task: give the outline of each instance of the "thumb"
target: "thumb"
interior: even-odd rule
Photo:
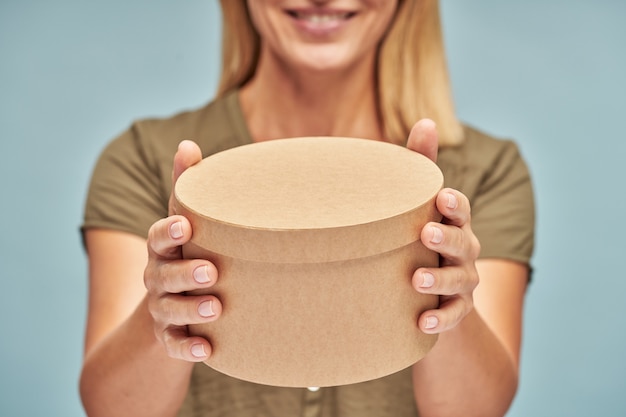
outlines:
[[[407,142],[407,148],[423,155],[436,162],[438,150],[438,135],[435,122],[429,119],[422,119],[413,126]]]
[[[192,141],[188,140],[183,140],[179,145],[176,153],[174,157],[172,176],[172,189],[169,202],[169,213],[174,215],[174,190],[176,182],[182,173],[189,167],[194,165],[202,160],[202,153],[198,145]]]
[[[174,157],[174,161],[172,175],[172,185],[174,185],[181,174],[189,167],[199,162],[202,158],[202,154],[200,149],[197,144],[189,140],[185,140],[179,143],[178,149]]]

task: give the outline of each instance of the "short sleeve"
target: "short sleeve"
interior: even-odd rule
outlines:
[[[515,143],[510,141],[502,141],[495,156],[490,160],[490,165],[483,174],[472,202],[472,228],[481,243],[481,258],[504,258],[529,264],[534,247],[535,211],[532,183],[529,171]]]
[[[104,149],[95,166],[92,176],[85,206],[84,219],[81,231],[92,228],[104,228],[127,232],[146,238],[150,227],[156,220],[167,216],[168,197],[162,185],[164,180],[161,166],[155,160],[150,151],[142,141],[140,128],[136,123],[130,129],[114,140]]]
[[[181,112],[166,118],[150,118],[137,121],[125,132],[111,142],[100,155],[93,172],[86,201],[82,231],[92,228],[103,228],[127,232],[146,238],[151,224],[168,215],[168,203],[171,190],[171,176],[174,156],[181,140],[192,140],[200,146],[204,157],[223,150],[250,143],[251,139],[245,125],[245,121],[239,107],[237,89],[199,108]]]

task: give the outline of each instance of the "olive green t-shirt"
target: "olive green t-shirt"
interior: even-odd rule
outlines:
[[[168,201],[170,193],[173,157],[181,140],[190,139],[198,143],[205,157],[220,151],[252,142],[239,104],[237,90],[197,110],[182,113],[170,118],[139,121],[108,145],[97,162],[89,189],[82,228],[102,228],[124,231],[146,238],[150,227],[155,221],[168,215]],[[534,203],[530,175],[516,145],[511,141],[494,139],[466,125],[464,144],[440,149],[437,162],[444,175],[445,186],[457,189],[469,198],[472,208],[472,228],[481,243],[481,258],[502,258],[528,264],[532,255],[534,239]],[[221,374],[202,364],[195,366],[187,397],[179,416],[235,416],[240,417],[279,416],[387,416],[391,417],[418,416],[414,401],[410,368],[374,381],[338,387],[324,388],[317,390],[263,386],[238,380]]]

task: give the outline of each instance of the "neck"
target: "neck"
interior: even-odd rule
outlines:
[[[368,57],[353,67],[339,71],[295,71],[262,54],[254,78],[240,90],[241,106],[253,139],[257,141],[303,136],[335,136],[356,137],[383,140],[382,128],[377,108],[374,57]]]

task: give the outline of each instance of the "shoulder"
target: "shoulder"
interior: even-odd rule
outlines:
[[[86,205],[84,227],[97,227],[128,231],[145,237],[149,226],[157,219],[167,215],[167,204],[171,190],[171,177],[173,158],[180,142],[185,139],[192,140],[199,144],[205,156],[227,148],[236,146],[247,140],[246,130],[237,100],[237,96],[234,92],[213,101],[202,108],[182,112],[167,118],[153,118],[136,121],[123,133],[109,143],[100,155],[92,174]]]
[[[464,130],[465,135],[464,142],[460,145],[443,148],[439,155],[439,164],[446,178],[447,186],[462,190],[471,199],[473,195],[494,181],[501,181],[506,177],[513,177],[517,176],[528,177],[528,171],[517,144],[514,140],[495,137],[473,127],[465,125]]]
[[[457,189],[465,194],[471,202],[472,210],[472,228],[481,242],[481,258],[502,258],[528,263],[532,255],[534,244],[534,225],[535,221],[533,189],[529,171],[516,143],[511,140],[495,138],[471,127],[465,127],[465,142],[458,146],[441,149],[439,163],[444,175],[446,186]]]
[[[508,154],[519,154],[518,147],[513,140],[506,138],[495,137],[471,126],[464,125],[464,142],[460,145],[443,148],[440,153],[441,158],[444,163],[453,163],[457,165],[486,166],[490,166]]]
[[[237,92],[233,91],[210,102],[201,108],[180,112],[172,116],[164,118],[147,118],[135,121],[127,130],[108,144],[100,157],[116,159],[122,165],[139,164],[149,169],[155,174],[160,173],[169,177],[173,158],[179,143],[183,140],[191,140],[197,143],[202,150],[204,157],[216,152],[250,142],[246,126],[239,106]]]
[[[191,140],[199,144],[205,157],[218,151],[247,142],[247,132],[239,106],[237,91],[232,91],[224,96],[216,99],[201,108],[182,112],[167,118],[155,118],[145,119],[134,122],[130,129],[131,134],[141,148],[153,151],[155,159],[163,159],[170,160],[182,140]]]

